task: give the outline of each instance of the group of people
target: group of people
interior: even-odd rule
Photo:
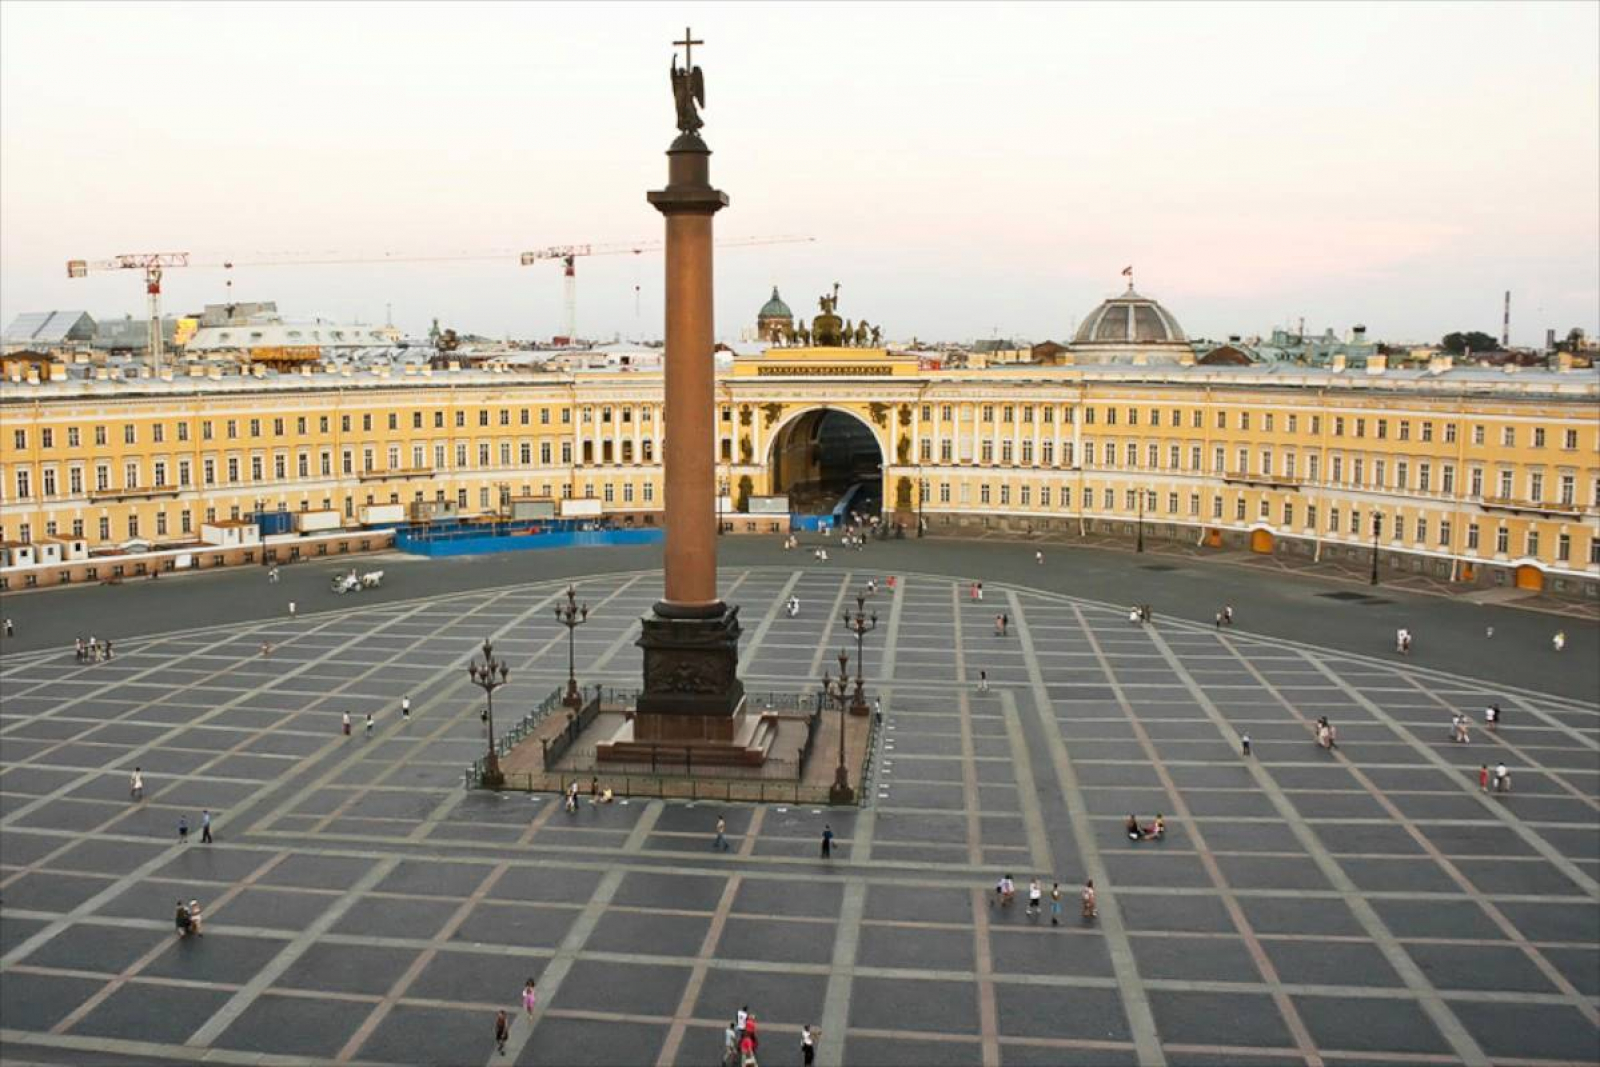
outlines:
[[[1317,721],[1315,731],[1317,743],[1320,747],[1330,750],[1337,747],[1337,732],[1326,716],[1320,716]]]
[[[1220,630],[1224,626],[1232,627],[1234,620],[1234,610],[1231,604],[1225,604],[1215,615],[1215,627]]]
[[[1150,624],[1153,620],[1153,613],[1150,604],[1143,604],[1130,607],[1128,617],[1130,624]]]
[[[1165,827],[1164,818],[1161,813],[1157,813],[1150,824],[1141,825],[1136,816],[1129,814],[1125,827],[1125,831],[1129,839],[1136,842],[1149,839],[1157,841],[1164,840]]]
[[[759,1034],[757,1020],[747,1005],[743,1005],[724,1031],[724,1046],[722,1064],[726,1067],[757,1067],[757,1053],[759,1046]],[[802,1030],[802,1054],[804,1063],[808,1065],[814,1062],[816,1032],[808,1026]]]
[[[1486,764],[1480,766],[1479,779],[1480,789],[1486,793],[1492,790],[1497,793],[1509,793],[1511,789],[1511,780],[1508,768],[1503,761],[1497,763],[1492,772]]]
[[[1470,743],[1470,721],[1467,715],[1457,712],[1452,715],[1452,722],[1449,738],[1452,743]]]
[[[77,662],[82,663],[100,662],[113,658],[113,645],[109,639],[102,642],[92,635],[86,641],[80,634],[75,641],[75,655]]]
[[[791,595],[785,603],[785,613],[788,618],[796,618],[800,613],[800,602],[798,596]]]
[[[996,615],[994,620],[995,636],[1007,636],[1009,632],[1009,627],[1010,623],[1009,614],[1003,613]]]
[[[203,935],[202,910],[197,900],[192,899],[186,904],[180,899],[176,903],[175,924],[178,938],[183,938],[191,934],[198,936]]]
[[[1043,914],[1045,893],[1040,879],[1036,877],[1031,880],[1028,890],[1028,900],[1025,912],[1030,918],[1036,918]],[[1015,902],[1016,886],[1011,874],[1007,873],[1001,876],[995,887],[995,905],[1001,908],[1008,908]],[[1097,916],[1096,898],[1093,880],[1089,878],[1080,893],[1081,914],[1084,921],[1090,921]],[[1064,893],[1058,881],[1053,881],[1048,894],[1052,926],[1060,925],[1063,908]]]
[[[588,787],[590,801],[592,805],[613,803],[615,799],[614,790],[609,786],[602,787],[597,777],[592,777]],[[580,794],[580,783],[575,779],[570,784],[564,794],[564,808],[568,814],[577,813]]]

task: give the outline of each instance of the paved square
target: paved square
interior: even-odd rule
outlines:
[[[466,791],[461,775],[484,744],[480,697],[460,669],[485,635],[514,665],[496,717],[510,721],[566,677],[566,635],[549,612],[563,579],[120,640],[116,662],[84,666],[53,652],[8,655],[0,669],[0,1037],[8,1060],[50,1062],[674,1064],[715,1062],[724,1024],[745,1004],[763,1021],[763,1064],[799,1062],[799,1026],[821,1026],[821,1064],[1591,1063],[1600,1058],[1600,712],[1589,703],[1335,650],[1173,620],[1130,626],[1123,608],[991,580],[978,603],[963,578],[883,574],[862,566],[727,570],[723,587],[745,609],[744,678],[753,691],[811,685],[843,638],[836,608],[871,576],[881,581],[867,667],[885,707],[861,810],[629,800],[568,815],[550,797]],[[583,679],[632,686],[635,621],[660,594],[654,571],[583,579],[592,614],[576,645]],[[991,886],[1001,874],[1063,887],[1062,924],[996,903]],[[1450,714],[1495,700],[1515,711],[1506,729],[1459,747],[1444,740]],[[204,904],[206,935],[178,941],[169,916],[177,899]],[[1516,770],[1513,797],[1480,793],[1476,770],[1503,760]],[[1165,842],[1129,843],[1123,822],[1166,818]],[[1099,887],[1100,921],[1080,923],[1077,891],[1090,876]],[[503,1007],[515,1018],[507,1057],[492,1050],[492,1015]],[[1309,725],[1324,714],[1340,725],[1340,749],[1319,750]],[[727,818],[730,852],[710,847],[717,816]],[[534,977],[539,1008],[527,1018],[518,993]],[[817,854],[824,824],[839,837],[834,859]],[[201,809],[212,812],[216,843],[198,842]],[[127,796],[133,767],[146,778],[142,802]],[[794,620],[778,609],[792,595],[808,608]]]

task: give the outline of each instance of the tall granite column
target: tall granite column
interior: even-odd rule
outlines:
[[[639,645],[644,651],[644,688],[637,705],[633,735],[637,741],[682,742],[732,742],[742,713],[743,688],[737,676],[739,626],[736,607],[725,606],[717,595],[715,490],[715,387],[713,297],[713,216],[729,199],[709,184],[709,149],[695,132],[684,132],[668,150],[669,178],[666,188],[648,193],[648,199],[666,218],[665,424],[663,454],[666,510],[665,597],[643,621]]]

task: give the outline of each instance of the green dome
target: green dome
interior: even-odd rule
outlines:
[[[763,306],[758,314],[758,320],[775,319],[793,319],[793,314],[790,308],[779,297],[778,288],[774,286],[771,297],[767,303]]]

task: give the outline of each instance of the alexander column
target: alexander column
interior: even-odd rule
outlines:
[[[683,67],[673,54],[670,75],[680,133],[668,151],[668,186],[646,197],[666,218],[665,422],[663,455],[665,486],[665,596],[642,621],[644,688],[638,700],[632,734],[634,741],[719,747],[733,743],[743,720],[743,687],[737,676],[739,626],[736,607],[724,605],[717,591],[714,447],[715,395],[713,292],[713,215],[728,204],[728,197],[709,183],[709,149],[697,132],[704,126],[697,109],[705,104],[703,71],[692,63],[692,48],[702,43],[685,30]]]

